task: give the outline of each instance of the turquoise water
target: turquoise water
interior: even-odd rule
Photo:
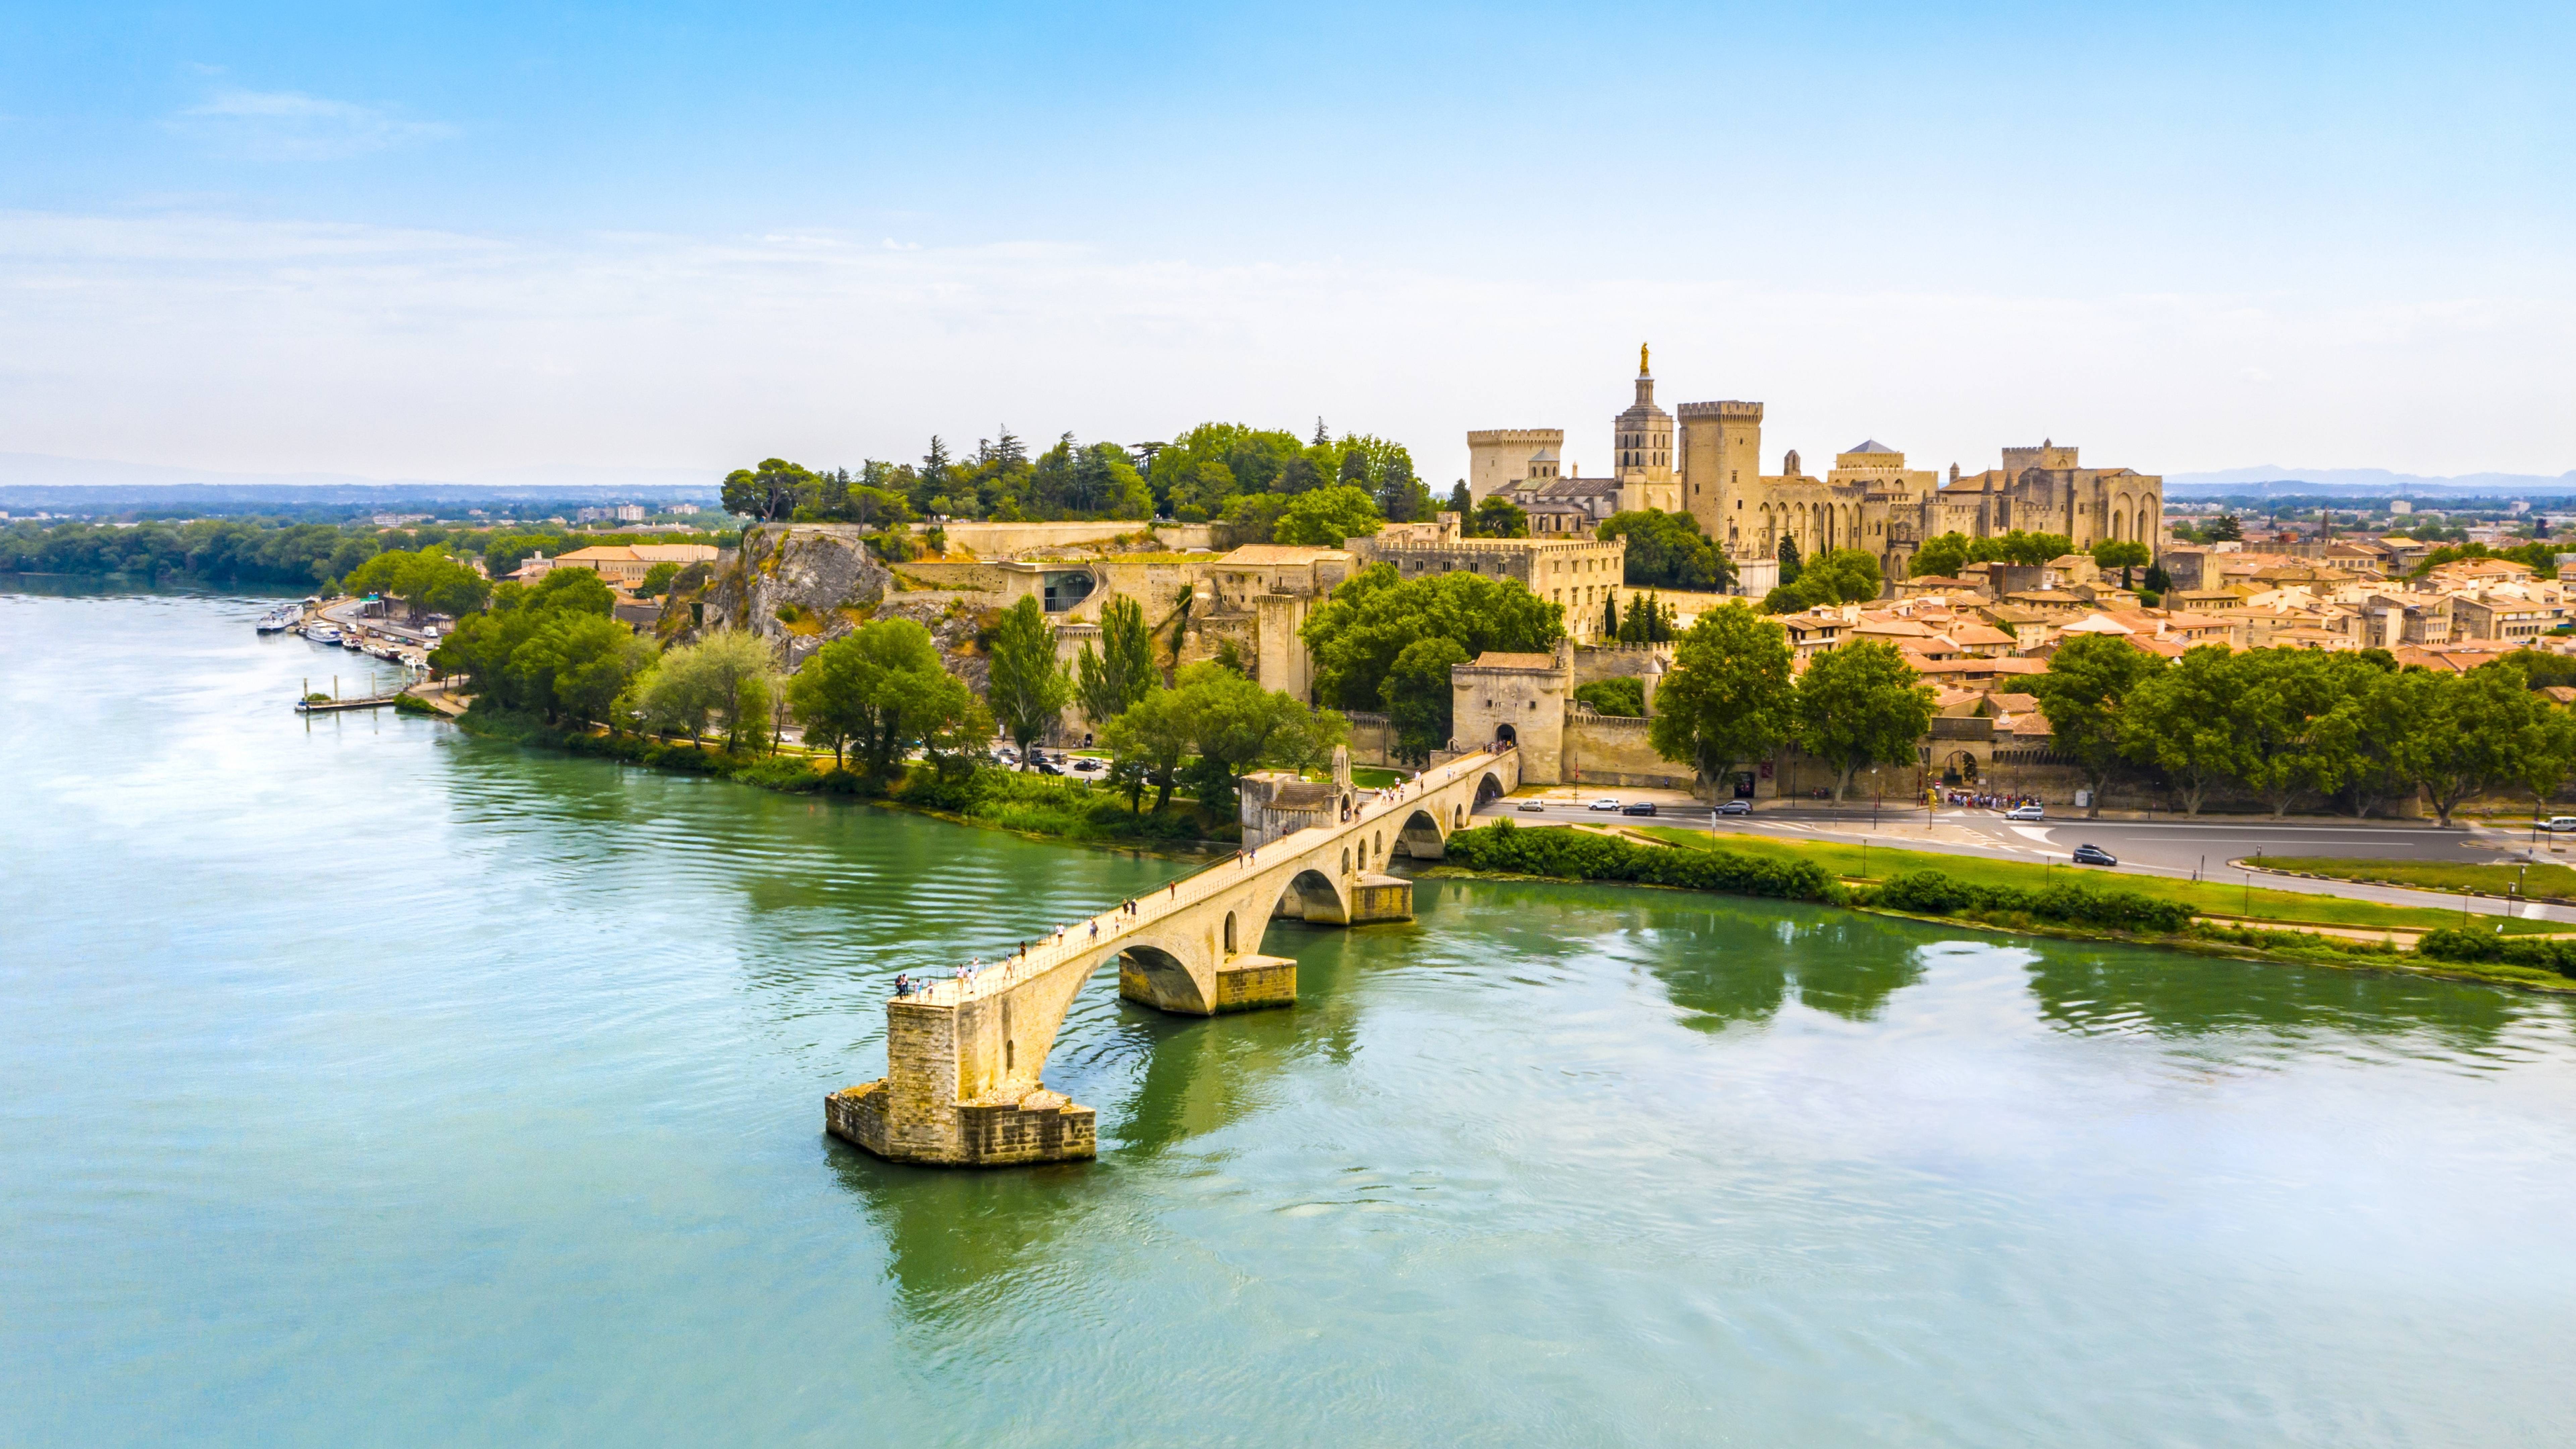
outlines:
[[[2576,1293],[2576,1038],[2565,1003],[2479,988],[2021,941],[1738,900],[1572,887],[1424,882],[1415,926],[1271,932],[1302,969],[1295,1010],[1190,1022],[1120,1004],[1106,976],[1076,1004],[1047,1078],[1101,1114],[1096,1164],[971,1176],[882,1165],[820,1135],[822,1095],[879,1073],[884,986],[1138,891],[1183,867],[498,746],[385,712],[304,722],[286,708],[301,677],[357,672],[354,656],[251,634],[255,599],[14,593],[0,608],[0,1441],[12,1444],[606,1442],[648,1444],[2548,1444],[2576,1438],[2564,1371]]]

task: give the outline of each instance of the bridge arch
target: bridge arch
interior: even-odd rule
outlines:
[[[1310,867],[1296,873],[1283,887],[1271,910],[1271,916],[1315,922],[1346,924],[1350,917],[1351,901],[1342,881],[1317,868]]]
[[[1479,808],[1493,800],[1501,798],[1508,793],[1501,783],[1496,773],[1489,771],[1480,778],[1476,788],[1475,805]]]
[[[1393,852],[1414,859],[1439,859],[1445,854],[1445,833],[1435,813],[1418,807],[1410,813],[1397,830]]]
[[[1131,999],[1145,1001],[1166,1010],[1203,1015],[1212,1013],[1212,1005],[1198,978],[1180,955],[1162,946],[1143,942],[1130,942],[1120,952],[1121,994]]]

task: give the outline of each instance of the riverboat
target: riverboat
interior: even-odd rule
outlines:
[[[305,636],[308,641],[327,646],[341,644],[341,637],[338,630],[328,625],[317,625],[306,629]]]

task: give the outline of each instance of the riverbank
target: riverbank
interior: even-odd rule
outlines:
[[[1212,818],[1192,801],[1177,798],[1161,811],[1131,811],[1121,795],[1089,782],[980,765],[965,776],[943,776],[929,765],[907,765],[900,779],[887,782],[834,763],[830,757],[791,748],[763,756],[727,751],[711,742],[667,741],[629,733],[563,729],[529,718],[468,709],[447,718],[461,729],[481,737],[683,774],[711,776],[781,793],[826,795],[1053,842],[1190,854],[1231,851],[1240,839],[1239,822]]]
[[[2576,993],[2576,944],[2527,936],[2502,945],[2444,925],[2416,926],[2423,951],[2403,950],[2392,937],[2377,941],[2300,927],[2294,922],[2248,924],[2202,917],[2193,904],[2059,871],[2043,883],[1962,878],[1942,868],[1900,868],[1880,878],[1844,876],[1813,856],[1852,847],[1769,841],[1761,853],[1720,848],[1699,839],[1667,840],[1559,826],[1523,829],[1505,820],[1451,836],[1445,862],[1424,874],[1618,884],[1780,898],[1993,932],[2158,946],[2202,955],[2460,980],[2554,994]],[[2040,868],[1976,861],[1989,869],[2038,872]],[[1948,867],[1949,857],[1918,857]]]

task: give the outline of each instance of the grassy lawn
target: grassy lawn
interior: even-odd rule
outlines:
[[[2532,865],[2526,876],[2520,866],[2327,857],[2265,857],[2264,864],[2278,869],[2354,881],[2391,884],[2423,889],[2476,892],[2504,896],[2519,882],[2531,895],[2576,897],[2576,868],[2560,865]]]
[[[2202,914],[2281,922],[2372,929],[2422,930],[2462,924],[2459,913],[2428,907],[2403,907],[2213,881],[2195,882],[2164,877],[1868,846],[1865,872],[1871,879],[1920,870],[1936,870],[1974,884],[2035,889],[2076,874],[2157,899],[2182,903]],[[1854,844],[1781,840],[1747,835],[1724,835],[1715,842],[1716,848],[1749,855],[1809,860],[1844,877],[1862,877],[1864,847]],[[1712,848],[1708,832],[1674,827],[1642,827],[1637,831],[1688,848]],[[2545,933],[2564,928],[2555,922],[2511,920],[2503,922],[2508,933]],[[2493,930],[2497,917],[2477,916],[2480,928]]]

